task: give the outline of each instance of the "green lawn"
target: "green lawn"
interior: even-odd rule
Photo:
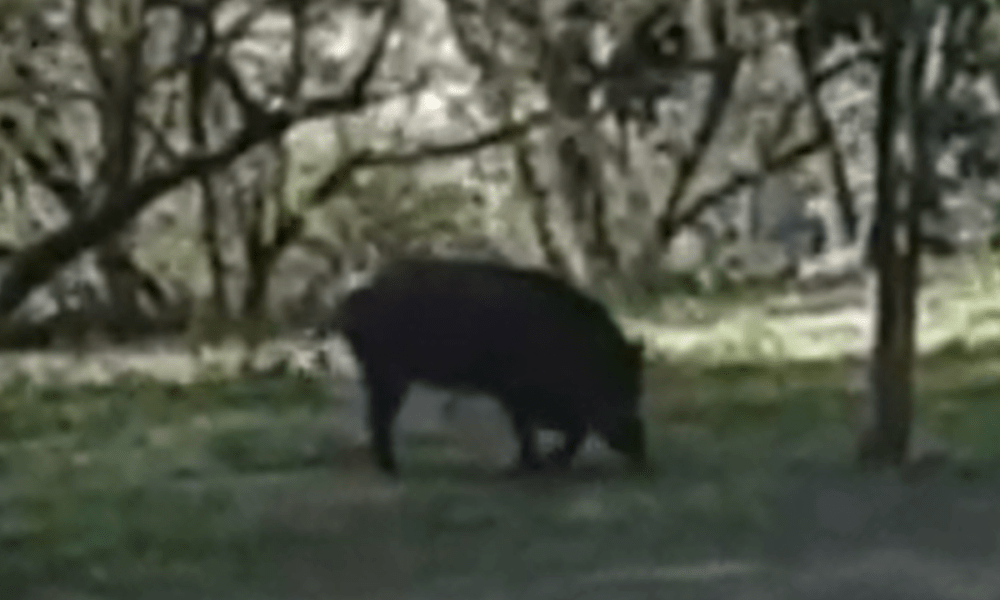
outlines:
[[[216,377],[180,386],[132,376],[101,385],[41,386],[24,378],[9,382],[0,397],[0,598],[274,599],[325,598],[614,598],[619,597],[840,598],[887,589],[900,598],[974,598],[977,590],[1000,590],[994,570],[1000,521],[1000,472],[992,467],[1000,455],[1000,404],[993,399],[1000,377],[994,356],[953,351],[922,361],[920,427],[947,441],[969,458],[970,467],[948,468],[916,481],[853,471],[846,364],[701,368],[690,364],[650,365],[648,411],[656,470],[653,476],[631,476],[613,456],[587,454],[569,474],[508,479],[444,440],[431,438],[407,445],[398,482],[375,472],[367,452],[342,433],[343,407],[321,383],[300,375],[245,378]]]

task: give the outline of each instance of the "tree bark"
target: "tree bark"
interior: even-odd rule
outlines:
[[[190,94],[187,105],[188,112],[187,117],[193,147],[200,153],[205,153],[209,150],[207,120],[211,112],[208,103],[208,91],[212,83],[211,62],[211,52],[216,46],[214,28],[209,16],[203,14],[192,17],[180,39],[187,44],[197,43],[198,32],[202,37],[196,60],[188,75]],[[231,317],[226,287],[227,270],[223,255],[220,228],[219,202],[212,174],[206,173],[197,178],[201,192],[200,199],[201,218],[200,233],[209,273],[211,307],[213,314],[222,319]]]
[[[549,150],[557,173],[555,191],[568,210],[573,234],[583,258],[582,280],[591,279],[594,266],[612,269],[617,266],[617,253],[606,220],[607,212],[603,169],[607,167],[611,153],[606,151],[589,106],[591,94],[598,82],[597,69],[590,53],[589,38],[593,25],[586,17],[563,15],[551,40],[546,43],[542,57],[542,76],[553,117]]]
[[[936,170],[936,105],[942,98],[946,81],[934,68],[941,50],[933,45],[935,18],[943,16],[942,26],[947,27],[948,12],[937,14],[934,8],[914,7],[909,0],[896,0],[884,31],[883,79],[879,96],[880,112],[878,133],[878,194],[872,256],[878,279],[877,330],[870,375],[874,422],[862,433],[858,459],[867,466],[900,466],[907,462],[913,415],[914,391],[913,372],[916,354],[917,301],[920,275],[921,225],[927,210],[938,204],[939,188]],[[904,161],[897,154],[894,141],[901,124],[907,139],[909,176],[906,211],[901,214],[897,206],[899,186],[896,177]],[[936,45],[942,45],[938,34]]]
[[[83,251],[98,246],[130,225],[140,213],[167,192],[187,181],[228,166],[254,146],[279,137],[297,122],[333,114],[352,113],[387,97],[382,94],[368,94],[368,87],[380,65],[391,33],[398,20],[400,3],[393,0],[385,5],[381,28],[358,71],[339,92],[293,103],[290,107],[272,109],[257,105],[247,93],[233,66],[220,56],[214,62],[216,79],[227,89],[237,105],[242,119],[242,127],[208,153],[186,152],[174,158],[168,166],[136,176],[133,164],[124,169],[122,157],[131,154],[132,150],[108,148],[107,168],[118,169],[117,175],[99,169],[102,185],[128,173],[128,184],[110,184],[90,195],[100,199],[85,215],[25,246],[9,259],[0,275],[0,321],[18,308],[34,289],[48,280]],[[79,25],[82,44],[92,65],[92,74],[102,87],[112,87],[112,74],[106,63],[121,54],[121,48],[105,48],[82,3],[77,3],[74,16]],[[133,110],[137,108],[142,77],[132,77],[128,93],[113,97],[112,103],[131,97]],[[110,117],[123,121],[103,132],[119,138],[127,127],[135,128],[135,119],[111,112]],[[134,55],[130,68],[141,66],[143,36],[130,34],[126,38],[125,46],[133,45]]]
[[[564,277],[571,279],[573,274],[568,258],[564,254],[557,241],[548,204],[548,198],[545,190],[536,177],[526,142],[516,144],[514,149],[517,183],[531,204],[531,218],[543,258],[547,267]]]

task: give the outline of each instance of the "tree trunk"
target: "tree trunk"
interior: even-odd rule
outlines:
[[[206,175],[201,180],[201,240],[205,251],[210,280],[210,295],[212,311],[221,318],[228,318],[230,314],[226,288],[227,269],[223,257],[221,241],[219,234],[219,222],[218,199],[214,191],[210,175]]]
[[[526,142],[522,142],[515,145],[515,163],[518,186],[531,204],[531,218],[542,254],[547,267],[564,277],[571,279],[573,274],[568,259],[559,246],[553,229],[554,225],[550,214],[546,192],[537,179],[530,157]]]
[[[107,152],[98,170],[100,193],[95,195],[97,202],[109,203],[124,194],[133,183],[138,152],[137,129],[139,110],[138,101],[141,79],[143,36],[135,34],[122,42],[119,55],[113,60],[108,94],[101,108],[101,141]],[[95,250],[98,265],[106,286],[108,307],[115,317],[108,319],[107,328],[117,330],[112,332],[127,338],[134,333],[143,317],[141,305],[141,273],[129,254],[123,233],[107,237]],[[137,5],[122,26],[126,28],[133,26],[143,9]]]
[[[913,311],[903,309],[914,301],[915,289],[906,289],[909,281],[904,272],[912,261],[904,261],[897,243],[899,221],[896,140],[900,111],[900,63],[904,38],[901,23],[893,21],[883,34],[882,71],[878,97],[879,117],[876,133],[877,155],[877,195],[871,243],[871,261],[876,273],[876,333],[870,369],[871,400],[874,404],[873,421],[862,433],[858,454],[859,461],[865,466],[901,465],[906,459],[911,428],[913,395],[911,360],[912,348],[905,348],[902,343],[913,336],[904,334],[913,328]],[[905,7],[908,0],[895,0],[895,8]]]
[[[552,38],[547,42],[542,58],[542,76],[549,102],[554,114],[549,147],[556,172],[555,185],[556,196],[560,197],[570,216],[570,227],[583,260],[583,279],[590,280],[594,266],[613,269],[617,266],[617,252],[607,226],[603,170],[617,153],[608,150],[589,108],[590,96],[597,83],[596,70],[590,48],[592,25],[589,19],[568,15],[562,15]]]
[[[288,179],[289,155],[280,140],[275,140],[269,146],[263,159],[269,166],[264,174],[257,177],[253,188],[246,190],[249,200],[245,216],[242,220],[243,248],[246,271],[241,308],[241,328],[247,352],[244,361],[250,361],[255,350],[266,337],[270,328],[269,301],[270,284],[277,264],[285,250],[303,234],[306,222],[302,216],[291,212],[286,205],[285,192]]]
[[[215,43],[213,26],[207,17],[196,17],[187,22],[179,41],[189,46],[198,44],[198,33],[203,37],[197,52],[197,58],[189,72],[188,83],[191,95],[187,104],[187,118],[192,142],[197,151],[205,153],[208,148],[208,120],[211,112],[208,102],[208,92],[211,82],[211,60],[208,55]],[[212,174],[205,173],[198,178],[201,194],[201,211],[200,236],[204,248],[210,279],[210,311],[220,319],[229,319],[231,315],[226,288],[227,271],[223,255],[220,233],[219,202]]]
[[[913,5],[907,0],[899,0],[893,8],[885,36],[878,139],[878,195],[873,241],[873,257],[878,276],[877,333],[871,372],[871,390],[874,403],[874,422],[863,434],[859,450],[861,463],[874,466],[901,465],[907,461],[913,410],[917,309],[923,217],[929,209],[938,205],[940,192],[936,169],[939,133],[937,111],[950,81],[949,68],[944,50],[951,22],[951,8],[932,5]],[[895,176],[903,162],[896,154],[894,144],[895,136],[901,122],[906,128],[909,174],[906,212],[901,215],[897,208],[898,193]],[[900,248],[898,232],[901,228],[904,247]]]
[[[605,165],[601,145],[595,137],[601,135],[589,118],[565,123],[565,131],[553,133],[560,138],[556,143],[556,168],[559,174],[557,191],[569,209],[573,229],[586,264],[584,271],[591,273],[596,265],[604,269],[614,269],[617,265],[617,251],[608,228],[604,178],[601,171]]]
[[[121,342],[146,333],[156,326],[163,323],[157,319],[167,313],[169,301],[166,293],[155,277],[141,269],[136,263],[121,237],[116,236],[96,249],[96,261],[107,288],[108,301],[105,329]],[[148,301],[152,314],[147,313],[143,308],[144,300]]]

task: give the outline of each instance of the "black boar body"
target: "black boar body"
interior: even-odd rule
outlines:
[[[476,391],[495,396],[509,413],[520,442],[519,469],[536,470],[548,462],[558,467],[567,467],[590,429],[598,432],[613,448],[628,455],[637,465],[645,462],[645,431],[637,412],[642,378],[642,345],[626,339],[603,306],[560,279],[543,271],[472,260],[411,259],[397,262],[380,271],[369,284],[350,293],[340,305],[327,328],[342,332],[363,372],[369,399],[369,424],[373,448],[379,467],[392,474],[397,470],[391,442],[392,425],[409,385],[418,382],[456,391]],[[537,428],[555,429],[565,435],[564,445],[542,460],[538,453],[535,440]]]

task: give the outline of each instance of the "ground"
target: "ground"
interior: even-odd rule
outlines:
[[[998,380],[991,355],[952,353],[925,360],[921,366],[921,428],[949,442],[966,460],[912,476],[856,472],[851,461],[852,422],[844,385],[850,367],[834,362],[777,367],[696,367],[650,362],[647,404],[656,472],[645,477],[628,472],[626,463],[593,443],[569,474],[510,479],[499,472],[512,451],[508,430],[487,401],[468,401],[449,417],[440,417],[441,396],[417,390],[400,432],[401,477],[394,481],[374,469],[360,425],[358,385],[347,377],[337,382],[291,373],[237,377],[209,371],[181,384],[122,374],[101,383],[39,383],[26,376],[10,377],[0,398],[0,596],[6,599],[70,600],[110,598],[219,600],[585,598],[827,598],[986,599],[1000,595],[998,553],[1000,470],[995,469],[997,409],[991,401]]]
[[[465,400],[445,415],[441,408],[447,396],[422,389],[412,394],[399,426],[400,478],[393,480],[374,469],[363,428],[363,394],[343,348],[333,350],[327,375],[307,368],[238,375],[239,354],[223,347],[196,356],[164,345],[73,354],[27,353],[0,357],[0,598],[14,600],[237,600],[596,598],[787,599],[989,599],[1000,597],[1000,462],[997,345],[995,278],[974,273],[964,280],[927,288],[922,295],[921,345],[930,352],[918,365],[918,431],[951,449],[953,461],[902,473],[862,473],[855,469],[857,363],[843,358],[864,349],[867,326],[860,294],[710,306],[674,299],[673,305],[624,318],[631,333],[644,335],[649,353],[645,406],[656,471],[646,476],[630,473],[625,462],[596,444],[589,445],[570,473],[512,479],[500,473],[516,451],[507,423],[489,399]],[[297,345],[290,342],[261,351],[264,364]]]

